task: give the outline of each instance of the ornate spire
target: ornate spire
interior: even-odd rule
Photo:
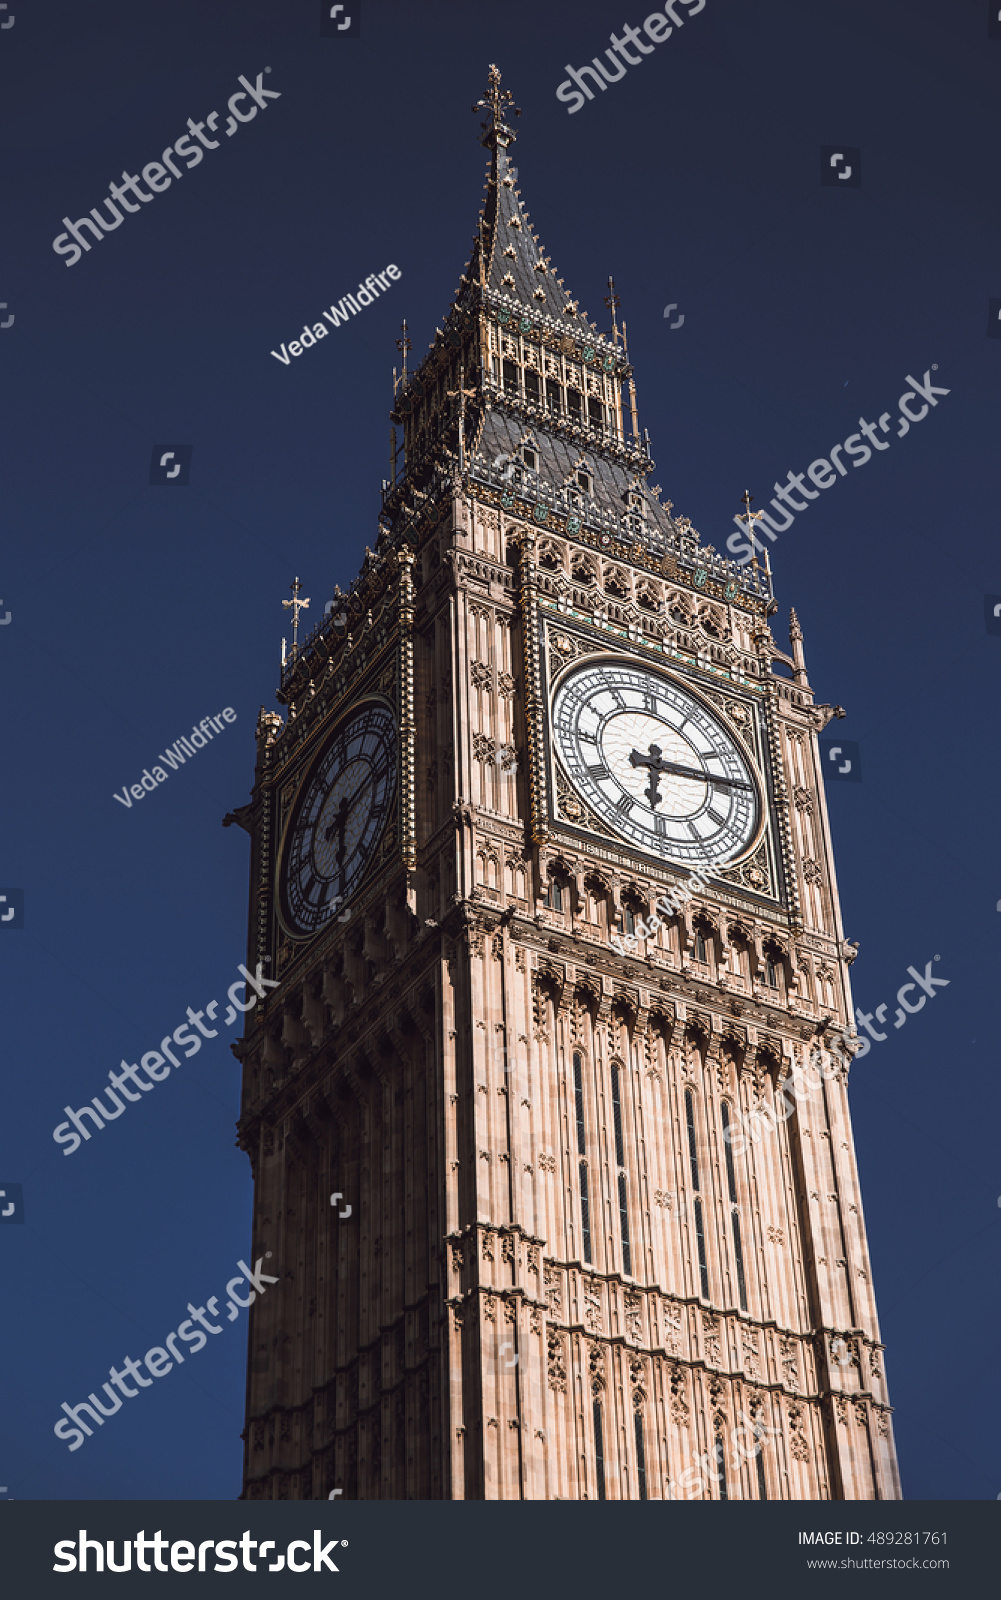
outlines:
[[[505,148],[516,140],[516,132],[505,120],[505,113],[509,111],[517,118],[522,112],[513,104],[513,93],[509,90],[501,90],[501,73],[496,65],[490,64],[488,76],[488,87],[483,97],[472,106],[473,111],[483,110],[488,114],[481,125],[483,131],[480,142],[485,148],[496,150],[499,146]]]
[[[790,608],[790,622],[789,633],[790,641],[802,640],[803,634],[795,608]]]
[[[486,93],[472,108],[485,113],[481,142],[491,153],[485,199],[472,255],[463,276],[462,285],[504,296],[523,311],[556,319],[580,338],[586,335],[590,325],[556,273],[534,231],[516,185],[518,173],[510,157],[516,134],[507,117],[521,115],[509,90],[502,90],[500,70],[492,64]]]

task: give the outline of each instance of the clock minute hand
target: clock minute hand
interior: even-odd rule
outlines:
[[[689,778],[726,787],[750,790],[751,785],[741,780],[736,780],[668,761],[662,761],[659,770],[670,774]]]

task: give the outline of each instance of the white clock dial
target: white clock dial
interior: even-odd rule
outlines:
[[[621,837],[643,849],[690,866],[724,864],[745,853],[758,832],[761,810],[758,786],[745,753],[716,716],[702,702],[672,679],[632,662],[602,660],[578,666],[561,682],[553,701],[552,724],[556,751],[573,785],[596,814]]]
[[[360,882],[373,857],[385,827],[396,787],[396,732],[394,716],[387,706],[373,702],[355,710],[337,727],[297,801],[283,851],[280,878],[282,915],[290,930],[302,935],[315,933],[338,911]]]

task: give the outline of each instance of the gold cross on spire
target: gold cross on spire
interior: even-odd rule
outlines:
[[[512,91],[500,89],[501,74],[496,65],[491,64],[489,68],[487,92],[472,107],[473,112],[483,110],[488,115],[481,125],[483,132],[481,142],[486,148],[498,144],[505,146],[515,139],[514,130],[505,122],[505,116],[509,113],[520,117],[520,109],[514,105]]]
[[[309,598],[300,598],[300,581],[297,575],[291,588],[292,599],[282,601],[283,607],[291,609],[293,613],[293,636],[292,653],[294,657],[298,652],[298,629],[299,611],[308,607],[310,603]]]
[[[758,544],[754,539],[753,523],[765,514],[761,512],[752,512],[750,508],[754,498],[746,488],[740,500],[745,509],[745,518],[752,547],[752,569],[757,576],[759,568],[757,553]],[[762,546],[765,558],[765,567],[770,583],[771,577],[767,546]]]
[[[395,341],[396,347],[401,354],[402,362],[402,370],[400,380],[400,386],[406,385],[407,373],[407,355],[412,349],[412,342],[409,337],[408,325],[405,318],[401,325],[402,338]]]
[[[610,275],[608,281],[609,294],[604,297],[604,303],[609,309],[611,314],[613,343],[617,345],[619,336],[616,317],[616,312],[621,302],[615,291],[614,280]]]
[[[459,471],[465,471],[464,432],[465,404],[467,399],[474,399],[477,392],[475,388],[468,389],[464,388],[464,364],[460,360],[459,375],[459,387],[455,390],[446,391],[447,398],[459,398],[459,420],[458,441]]]

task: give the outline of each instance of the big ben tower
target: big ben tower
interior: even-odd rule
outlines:
[[[767,620],[776,610],[767,573],[720,558],[649,482],[653,466],[613,292],[608,336],[587,321],[538,242],[514,179],[510,98],[493,67],[481,108],[489,177],[476,240],[453,304],[423,359],[399,380],[393,421],[404,434],[394,480],[385,484],[379,537],[353,585],[282,668],[281,715],[261,710],[252,801],[232,816],[252,835],[248,965],[278,983],[246,1021],[240,1139],[254,1169],[253,1254],[278,1281],[251,1309],[244,1498],[377,1499],[892,1499],[900,1492],[847,1095],[853,1008],[816,737],[832,708],[815,705],[794,613],[788,655],[775,645]]]

